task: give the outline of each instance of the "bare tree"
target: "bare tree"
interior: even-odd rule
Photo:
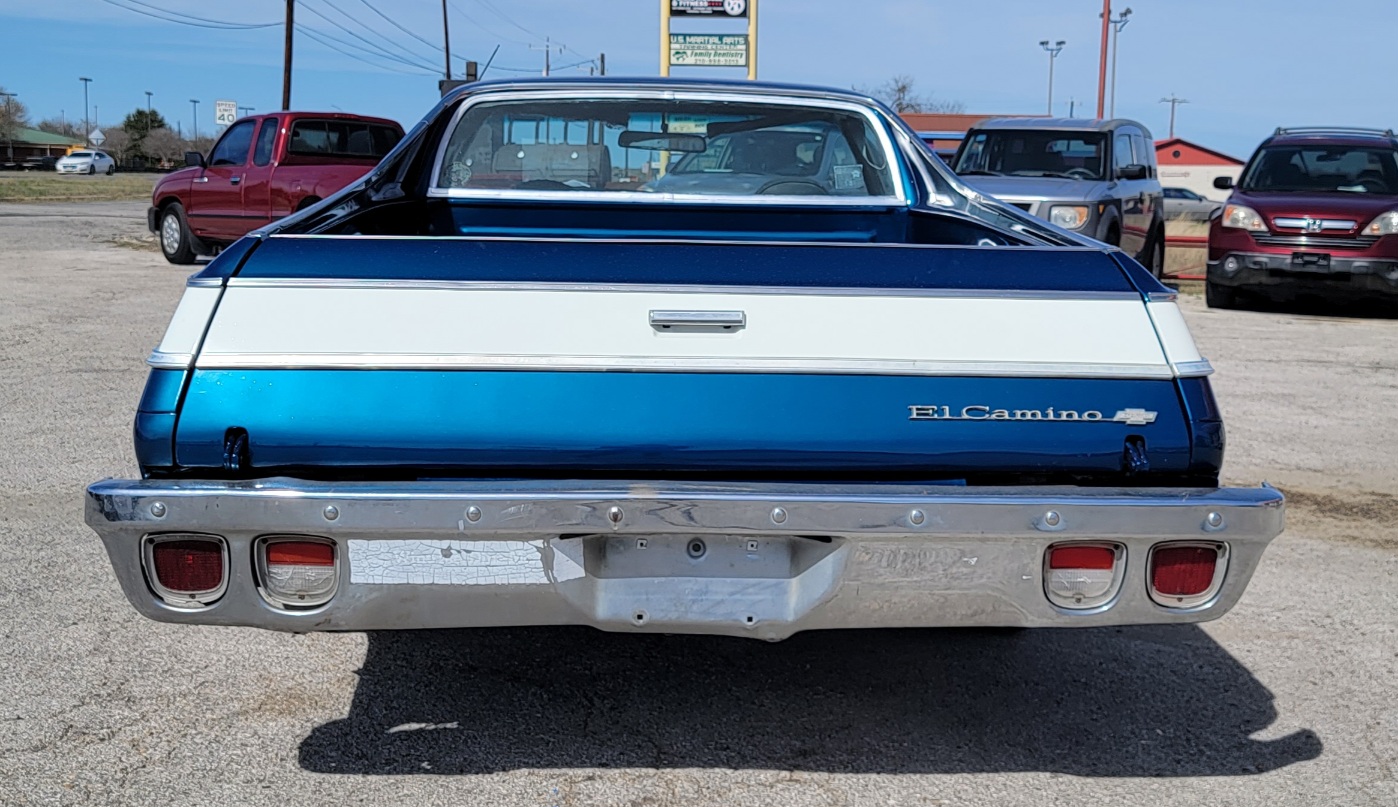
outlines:
[[[167,127],[153,130],[144,140],[143,149],[146,154],[165,163],[170,164],[176,163],[182,156],[187,147],[186,141]]]
[[[118,127],[113,127],[104,131],[106,138],[102,146],[103,150],[116,158],[118,162],[123,162],[131,155],[127,154],[131,149],[133,141],[130,135],[125,129]]]
[[[41,131],[66,137],[73,139],[75,143],[82,143],[83,137],[79,127],[71,122],[49,118],[40,121],[35,127]]]
[[[965,111],[965,105],[959,101],[940,100],[931,95],[925,95],[917,91],[914,78],[906,74],[899,74],[876,86],[870,87],[856,87],[858,91],[882,101],[898,113],[960,113]]]
[[[6,159],[13,160],[13,139],[18,136],[19,130],[28,126],[28,112],[26,106],[10,95],[0,95],[0,138],[6,144]],[[0,86],[0,94],[5,92],[4,88]]]

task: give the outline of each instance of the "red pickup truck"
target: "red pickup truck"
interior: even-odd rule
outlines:
[[[200,152],[186,152],[187,167],[163,177],[155,186],[147,218],[150,230],[158,234],[163,254],[173,264],[190,264],[198,254],[211,254],[257,228],[317,202],[367,173],[404,137],[403,127],[391,120],[339,113],[280,112],[240,119],[223,133],[206,159]]]

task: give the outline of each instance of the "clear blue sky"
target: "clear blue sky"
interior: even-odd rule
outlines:
[[[1398,26],[1398,3],[1282,0],[1116,0],[1114,8],[1133,7],[1132,21],[1121,34],[1117,114],[1142,120],[1158,138],[1166,134],[1169,108],[1158,100],[1173,93],[1191,101],[1180,108],[1176,133],[1243,158],[1276,125],[1340,124],[1389,127],[1398,123],[1398,87],[1391,58]],[[1037,44],[1042,39],[1068,40],[1056,67],[1055,113],[1066,114],[1071,97],[1090,115],[1095,103],[1100,0],[857,0],[761,0],[759,74],[764,79],[841,86],[876,84],[897,73],[913,75],[921,92],[964,103],[968,112],[1041,113],[1047,96],[1047,57]],[[243,23],[277,23],[285,12],[282,0],[212,3],[193,0],[0,0],[0,84],[26,102],[35,120],[61,114],[82,119],[83,96],[79,76],[93,77],[90,100],[108,125],[144,103],[149,89],[160,112],[189,129],[192,97],[200,99],[199,130],[212,130],[215,98],[266,111],[280,104],[282,37],[280,26],[253,30],[212,30],[158,21],[118,6]],[[341,109],[391,117],[410,126],[434,103],[442,54],[388,24],[371,6],[433,44],[442,38],[439,0],[298,0],[298,22],[345,42],[372,66],[298,34],[292,106],[305,109]],[[555,66],[567,66],[605,52],[610,75],[657,75],[659,0],[450,0],[454,70],[468,57],[484,63],[498,43],[500,50],[488,78],[542,71],[544,36],[569,48],[552,54]],[[738,34],[741,23],[685,20],[675,30]],[[323,18],[327,17],[421,68],[365,54],[368,46]],[[742,78],[739,69],[676,69],[675,75]]]

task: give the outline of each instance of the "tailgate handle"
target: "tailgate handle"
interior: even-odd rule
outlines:
[[[731,330],[743,328],[747,322],[745,312],[740,310],[650,310],[649,315],[650,326],[657,329],[669,329],[674,327]]]

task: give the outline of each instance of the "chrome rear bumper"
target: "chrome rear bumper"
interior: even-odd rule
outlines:
[[[259,627],[291,631],[583,624],[609,630],[734,635],[776,640],[807,629],[921,626],[1080,626],[1196,622],[1217,618],[1238,602],[1267,544],[1283,527],[1283,497],[1274,489],[971,488],[946,486],[553,481],[325,483],[279,478],[245,482],[109,480],[88,487],[85,520],[101,536],[127,598],[141,613],[159,621]],[[217,602],[195,609],[169,606],[152,591],[141,556],[146,536],[190,531],[223,537],[230,560],[226,591]],[[287,611],[262,598],[252,551],[259,536],[320,535],[336,543],[339,583],[328,604],[303,611]],[[1111,540],[1127,549],[1120,589],[1104,606],[1082,611],[1058,608],[1045,596],[1043,568],[1047,546],[1073,540]],[[1214,597],[1188,609],[1161,607],[1148,594],[1146,560],[1153,544],[1180,539],[1224,543],[1228,569]]]

